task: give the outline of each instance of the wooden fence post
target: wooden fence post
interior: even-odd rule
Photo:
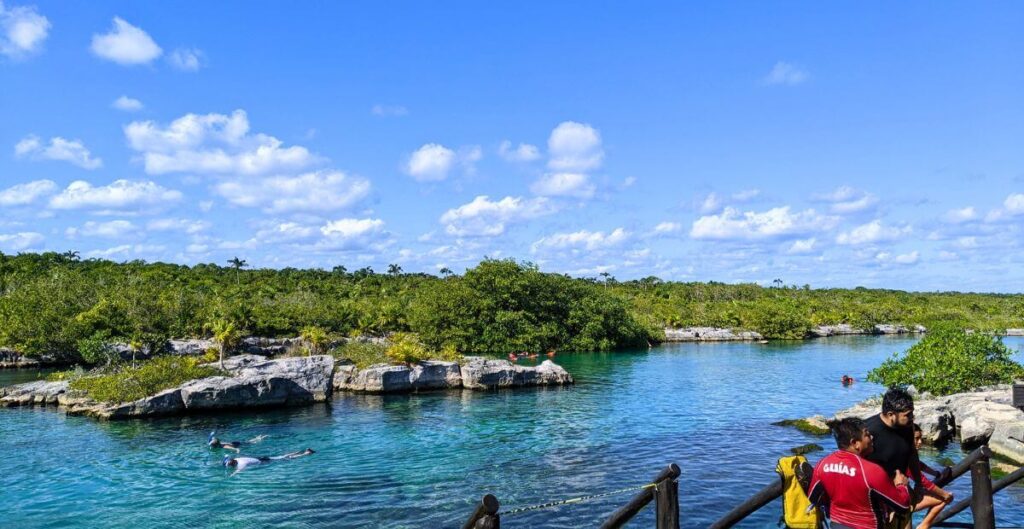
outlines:
[[[992,483],[990,473],[990,466],[988,457],[982,457],[971,465],[972,493],[971,506],[975,529],[995,529]]]
[[[500,523],[498,512],[500,505],[496,497],[490,494],[488,494],[483,497],[472,515],[462,527],[462,529],[499,529]]]
[[[669,478],[658,483],[655,495],[656,509],[656,529],[679,529],[679,518],[678,481],[673,478]]]

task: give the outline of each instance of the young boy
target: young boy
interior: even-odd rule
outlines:
[[[934,521],[938,515],[953,499],[954,495],[936,486],[930,490],[924,490],[917,493],[922,497],[915,497],[914,508],[914,512],[930,509],[919,525],[915,529],[930,529]],[[914,436],[914,447],[916,451],[919,451],[923,441],[923,433],[919,425],[915,423],[913,426]],[[927,472],[937,477],[942,473],[932,469],[923,463],[919,463],[922,471]]]

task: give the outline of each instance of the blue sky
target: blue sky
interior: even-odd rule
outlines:
[[[705,6],[650,3],[410,3],[4,2],[0,19],[0,252],[79,250],[84,257],[220,264],[237,255],[257,267],[384,267],[397,262],[407,271],[463,270],[486,256],[530,260],[546,270],[590,277],[606,271],[622,280],[652,275],[675,280],[804,284],[930,290],[1021,291],[1024,214],[1024,6],[1014,4],[719,3]]]

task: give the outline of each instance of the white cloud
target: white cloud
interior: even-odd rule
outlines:
[[[1024,194],[1010,194],[1004,201],[1004,208],[1007,213],[1014,216],[1024,214]]]
[[[371,109],[371,113],[377,116],[386,117],[400,117],[408,115],[408,110],[406,107],[399,105],[391,105],[375,104]]]
[[[390,236],[384,229],[384,221],[380,219],[365,218],[365,219],[346,218],[328,222],[319,229],[323,236],[313,247],[317,250],[328,251],[361,251],[370,250],[379,252],[390,243]]]
[[[445,212],[439,220],[445,225],[446,233],[457,236],[494,236],[503,234],[508,225],[529,220],[552,213],[556,211],[545,198],[526,199],[519,197],[506,197],[498,201],[491,201],[488,196],[478,196],[471,202]]]
[[[339,171],[318,171],[292,176],[265,177],[254,181],[250,179],[225,181],[215,187],[216,191],[233,204],[246,207],[258,207],[269,213],[296,211],[335,211],[349,207],[367,195],[370,189],[369,180],[351,176]]]
[[[811,197],[818,201],[830,203],[830,209],[833,213],[842,214],[849,214],[863,211],[875,205],[878,201],[876,196],[870,193],[847,186],[840,186],[830,193],[820,194],[816,194]]]
[[[12,7],[8,9],[0,1],[0,54],[15,58],[21,58],[38,51],[47,37],[51,24],[45,16],[40,15],[35,7],[23,6]]]
[[[359,219],[347,218],[329,222],[319,229],[324,235],[331,237],[350,238],[357,237],[369,233],[378,232],[384,227],[384,221],[380,219]]]
[[[727,240],[753,240],[806,234],[829,229],[835,225],[837,219],[819,214],[812,209],[791,214],[789,205],[771,209],[762,213],[750,211],[743,212],[731,207],[726,207],[720,214],[701,217],[694,222],[691,229],[691,237],[698,239]]]
[[[112,238],[120,238],[133,233],[138,229],[131,221],[122,220],[113,220],[115,221],[103,222],[89,221],[83,224],[81,228],[70,227],[64,232],[70,239],[78,236]]]
[[[658,224],[653,230],[657,233],[669,233],[676,232],[682,229],[682,225],[678,223],[665,221]]]
[[[539,149],[533,145],[524,143],[520,143],[517,147],[513,148],[512,142],[508,140],[503,140],[499,146],[498,153],[500,157],[507,161],[514,162],[527,162],[537,160],[540,156]]]
[[[911,265],[917,263],[919,259],[919,252],[915,250],[904,254],[893,255],[888,252],[879,252],[875,257],[876,261],[887,264],[890,263],[905,265]]]
[[[582,173],[554,173],[545,175],[531,185],[530,189],[534,194],[542,196],[561,196],[583,198],[589,198],[593,196],[595,192],[595,186],[589,182],[589,175]]]
[[[91,258],[103,258],[108,259],[118,256],[126,256],[131,254],[140,255],[151,254],[164,251],[166,248],[161,245],[151,245],[139,244],[133,245],[129,244],[125,244],[106,249],[100,249],[89,251],[85,255]]]
[[[774,66],[767,76],[762,79],[762,83],[766,85],[780,85],[795,86],[803,83],[809,78],[809,74],[804,70],[797,66],[787,62],[779,61]]]
[[[711,192],[701,202],[699,209],[701,213],[711,213],[719,211],[724,205],[722,201],[715,192]]]
[[[813,253],[816,243],[816,238],[810,238],[808,239],[803,239],[794,241],[787,251],[786,253],[794,255]]]
[[[461,148],[460,148],[458,156],[464,171],[470,175],[475,173],[475,163],[482,159],[483,155],[483,152],[480,146],[473,145]]]
[[[65,161],[82,168],[92,170],[102,166],[102,159],[93,156],[80,140],[67,140],[61,137],[52,137],[48,145],[44,145],[38,137],[30,135],[18,142],[15,147],[15,154],[19,157],[29,157],[34,160],[45,159],[50,160]]]
[[[406,170],[415,180],[423,182],[444,180],[456,161],[456,155],[454,151],[440,144],[430,143],[422,146],[411,155],[407,165]]]
[[[632,186],[637,182],[637,178],[633,176],[627,176],[623,181],[622,187],[624,188],[628,188]]]
[[[91,47],[92,52],[99,57],[123,65],[147,64],[162,55],[162,50],[146,32],[118,17],[114,17],[112,27],[109,33],[93,35]]]
[[[42,234],[35,232],[21,232],[12,234],[0,234],[0,247],[13,251],[21,251],[37,245],[41,243],[45,240]]]
[[[838,235],[836,241],[837,243],[847,245],[856,245],[892,241],[898,240],[911,233],[912,230],[910,226],[899,227],[883,225],[880,220],[875,220]]]
[[[146,228],[149,231],[179,231],[188,234],[197,234],[210,228],[211,224],[208,221],[179,218],[166,218],[162,219],[156,219],[147,223]]]
[[[85,181],[73,181],[62,193],[50,199],[50,207],[56,209],[80,209],[84,208],[107,209],[115,209],[138,208],[146,206],[159,207],[181,199],[182,195],[179,191],[166,189],[153,182],[145,181],[131,181],[122,179],[105,186],[95,186]]]
[[[974,207],[965,207],[963,208],[950,210],[944,215],[944,219],[948,222],[954,224],[959,224],[973,220],[977,218],[977,213]]]
[[[201,174],[233,174],[250,175],[305,168],[320,159],[301,146],[282,147],[282,141],[269,135],[249,133],[250,125],[245,110],[235,110],[230,116],[214,113],[203,115],[187,114],[162,127],[151,121],[132,122],[123,128],[131,148],[142,153],[146,172],[150,174],[162,174],[176,172],[187,172]]]
[[[175,68],[181,71],[192,72],[198,71],[203,65],[204,59],[204,53],[200,50],[196,48],[178,48],[171,53],[168,57],[169,63]]]
[[[111,104],[111,107],[120,110],[128,112],[134,112],[142,109],[143,105],[141,101],[129,97],[125,95],[122,95]]]
[[[53,194],[58,188],[55,182],[48,180],[39,180],[16,185],[0,191],[0,207],[18,206],[22,206],[30,204],[43,197]]]
[[[555,127],[551,133],[548,142],[549,158],[548,167],[555,171],[578,172],[587,171],[601,167],[604,155],[601,138],[598,131],[589,125],[570,121],[566,121]]]
[[[532,245],[531,251],[536,252],[541,249],[583,248],[591,251],[620,245],[630,238],[630,234],[622,228],[618,228],[607,234],[603,232],[592,232],[585,230],[569,233],[560,233],[541,238]]]
[[[753,189],[742,190],[732,195],[732,199],[737,202],[746,202],[758,197],[761,193],[760,189],[753,188]]]

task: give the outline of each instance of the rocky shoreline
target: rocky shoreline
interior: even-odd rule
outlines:
[[[664,332],[666,342],[710,342],[733,341],[760,341],[764,339],[763,335],[754,331],[747,331],[729,328],[709,327],[691,327],[677,328],[665,327]],[[895,335],[925,333],[927,328],[920,325],[908,326],[889,324],[879,324],[870,329],[859,329],[847,324],[817,326],[810,330],[806,338],[854,335]],[[1024,329],[1007,329],[1007,335],[1013,336],[1024,335]],[[1021,334],[1010,334],[1011,331],[1018,332]]]
[[[182,385],[133,402],[114,404],[97,402],[80,393],[70,389],[67,381],[36,381],[0,389],[0,407],[37,406],[55,406],[69,414],[112,420],[206,413],[229,409],[246,409],[301,405],[329,401],[335,392],[372,393],[405,393],[449,389],[486,390],[502,388],[574,384],[573,378],[565,369],[548,360],[536,367],[517,366],[508,361],[469,357],[464,363],[427,361],[411,366],[374,365],[361,370],[348,363],[337,365],[334,357],[327,355],[271,359],[249,354],[225,359],[225,369],[230,376],[216,376],[190,381]]]
[[[1024,412],[1012,406],[1011,385],[1005,384],[980,389],[975,391],[939,397],[928,395],[915,395],[915,420],[921,427],[925,444],[940,445],[955,438],[967,448],[987,443],[989,447],[996,455],[1019,464],[1024,464]],[[880,398],[876,397],[837,412],[833,418],[855,417],[866,418],[878,413],[880,409]],[[826,416],[814,416],[799,421],[815,429],[827,432]]]

